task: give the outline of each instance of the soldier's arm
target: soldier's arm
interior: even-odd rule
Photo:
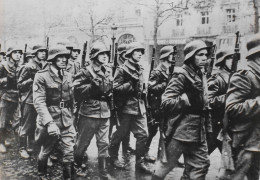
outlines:
[[[189,102],[188,101],[187,103],[188,99],[184,97],[187,96],[184,92],[184,88],[185,76],[181,74],[177,74],[172,78],[167,86],[165,91],[162,96],[162,102],[161,107],[167,111],[173,113],[178,113],[182,111],[189,106]]]
[[[75,75],[74,84],[73,82],[74,86],[74,92],[75,96],[79,96],[79,95],[83,97],[85,97],[89,95],[90,93],[91,87],[92,89],[91,85],[91,81],[89,75],[90,77],[89,73],[86,72],[86,69],[82,69]]]
[[[125,94],[129,92],[133,91],[133,89],[132,85],[130,81],[126,82],[124,72],[125,71],[121,68],[117,68],[114,76],[113,86],[114,92]]]
[[[7,77],[5,77],[4,72],[5,71],[3,66],[4,65],[0,64],[0,87],[2,88],[6,86],[7,82]]]
[[[18,79],[18,83],[17,86],[20,91],[28,91],[29,87],[31,87],[32,83],[33,85],[33,80],[31,76],[31,68],[30,68],[26,66],[25,67],[21,69],[20,76]]]
[[[34,106],[38,114],[39,118],[39,119],[44,126],[51,122],[53,122],[53,119],[48,110],[46,103],[46,83],[49,83],[47,82],[46,82],[42,74],[40,73],[36,73],[33,85],[33,100]]]
[[[154,70],[153,72],[152,70],[152,72],[149,79],[149,83],[150,85],[148,86],[148,90],[152,93],[156,93],[161,94],[163,93],[165,89],[167,84],[166,81],[163,81],[159,82],[161,77],[161,75],[159,71]],[[155,85],[152,85],[153,84]]]
[[[233,119],[237,118],[241,119],[245,118],[245,122],[248,118],[253,118],[259,116],[260,114],[260,96],[259,96],[254,99],[250,99],[248,98],[252,92],[251,91],[252,86],[251,81],[247,76],[239,73],[235,73],[231,78],[230,85],[227,93],[226,108],[226,112],[228,116],[229,117]]]
[[[224,109],[225,104],[225,100],[226,94],[221,94],[223,86],[222,84],[221,86],[221,81],[217,78],[216,78],[213,77],[208,80],[208,93],[209,103],[211,108],[219,108],[223,107]],[[224,83],[223,81],[222,83]]]

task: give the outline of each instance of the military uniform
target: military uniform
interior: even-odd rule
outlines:
[[[19,70],[18,66],[13,63],[12,64],[10,60],[6,61],[5,61],[0,64],[0,85],[3,92],[0,104],[0,134],[0,143],[4,143],[6,134],[6,129],[10,124],[10,120],[13,120],[15,117],[15,113],[17,109],[19,101],[18,91],[17,86],[17,75]]]
[[[101,66],[101,68],[97,67],[96,65],[92,64],[86,68],[82,69],[76,76],[74,83],[79,84],[75,86],[75,92],[76,96],[80,96],[83,101],[80,106],[79,115],[78,129],[79,135],[76,143],[75,150],[75,161],[78,165],[82,165],[83,157],[85,151],[89,145],[95,133],[97,139],[98,153],[98,157],[102,158],[106,158],[108,155],[107,151],[108,147],[108,140],[109,120],[110,116],[109,93],[111,92],[112,84],[112,69],[108,66]],[[98,80],[99,84],[97,85],[92,82]]]
[[[148,86],[148,98],[149,104],[151,107],[152,117],[154,118],[154,122],[148,122],[148,126],[149,134],[148,139],[146,145],[147,151],[148,153],[151,142],[153,138],[156,134],[159,126],[160,118],[160,112],[159,112],[161,101],[161,97],[165,89],[167,84],[168,78],[167,68],[162,64],[160,64],[157,68],[152,71],[150,76],[149,78],[149,82],[156,82],[156,84],[151,86]]]
[[[146,111],[143,99],[141,97],[143,90],[144,77],[143,76],[143,67],[129,60],[127,60],[124,65],[117,69],[115,74],[113,86],[115,95],[113,96],[122,97],[117,103],[118,111],[122,114],[121,119],[121,123],[119,128],[113,135],[111,142],[111,149],[110,154],[111,158],[117,159],[117,154],[114,152],[118,152],[120,141],[127,135],[129,131],[132,131],[137,140],[136,143],[136,156],[137,160],[144,156],[145,150],[145,144],[148,136],[147,127]]]
[[[255,34],[247,44],[248,54],[247,58],[248,60],[248,70],[241,70],[234,74],[231,78],[229,87],[227,93],[226,107],[226,111],[230,121],[229,124],[229,128],[231,132],[232,140],[232,144],[235,163],[235,171],[231,178],[238,180],[243,180],[246,175],[249,180],[255,180],[259,179],[260,161],[260,125],[259,120],[260,106],[259,108],[260,100],[260,65],[259,56],[260,52],[259,43],[259,34]]]
[[[20,124],[19,131],[19,135],[21,138],[22,136],[20,144],[21,142],[20,148],[26,148],[26,136],[28,136],[30,142],[34,139],[34,133],[36,126],[36,121],[37,113],[33,105],[33,97],[32,86],[35,75],[38,71],[42,69],[36,61],[32,60],[26,64],[20,71],[20,74],[17,85],[20,92],[21,100],[23,102],[22,105],[21,112],[23,116],[21,121]],[[43,68],[44,69],[48,66],[48,62]]]
[[[211,111],[212,133],[213,131],[212,136],[209,137],[207,143],[208,141],[208,145],[209,153],[210,155],[217,147],[220,151],[222,148],[222,144],[217,138],[219,133],[222,128],[223,124],[223,120],[225,111],[225,102],[226,94],[228,86],[228,81],[230,73],[225,70],[220,70],[215,74],[210,77],[208,81],[208,92],[209,104],[212,110]]]
[[[208,156],[208,151],[206,139],[206,131],[210,131],[210,123],[205,121],[206,120],[203,112],[204,103],[203,99],[202,78],[202,71],[197,66],[197,70],[188,62],[195,61],[195,56],[198,51],[208,48],[204,42],[199,40],[195,40],[187,44],[184,49],[185,58],[184,63],[179,73],[175,73],[167,86],[162,98],[162,102],[161,106],[166,113],[168,118],[166,134],[168,141],[166,145],[166,153],[168,162],[166,163],[159,162],[152,179],[164,179],[167,174],[177,165],[179,157],[183,154],[184,158],[185,167],[183,179],[205,180],[208,169],[210,164]],[[205,60],[206,60],[205,54],[204,56]]]
[[[72,75],[76,75],[79,71],[80,67],[80,62],[78,60],[74,61],[71,59],[69,59],[68,62],[68,64],[66,68],[66,71],[72,74]]]
[[[49,67],[43,70],[38,71],[35,76],[33,86],[33,100],[34,106],[38,114],[37,119],[35,138],[37,142],[41,145],[41,150],[38,156],[38,172],[39,176],[44,176],[47,172],[47,160],[55,144],[58,142],[61,147],[63,154],[63,174],[64,178],[71,178],[71,170],[74,159],[73,153],[74,141],[76,133],[73,124],[74,119],[73,112],[74,97],[73,88],[72,75],[64,71],[64,74],[61,78],[59,72],[54,66],[55,65],[50,65]],[[53,47],[49,53],[49,57],[52,61],[51,57],[54,59],[57,53],[69,55],[65,48],[59,47]],[[59,128],[59,135],[51,135],[48,129],[52,126]]]

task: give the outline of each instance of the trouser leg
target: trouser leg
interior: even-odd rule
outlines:
[[[94,118],[85,117],[80,115],[78,125],[79,123],[78,130],[78,138],[75,145],[74,155],[74,159],[77,165],[80,166],[82,165],[84,154],[90,143],[95,133],[96,129],[96,122],[94,119]]]
[[[256,155],[255,153],[257,152],[245,151],[244,149],[240,149],[235,151],[235,170],[230,179],[243,180],[247,175],[250,180],[254,180],[259,178],[259,158],[258,151]],[[251,173],[253,174],[250,174]]]
[[[154,175],[157,179],[158,178],[164,179],[167,174],[177,165],[178,161],[178,160],[185,150],[186,147],[185,146],[182,142],[174,139],[172,139],[169,143],[166,149],[167,159],[167,163],[158,162],[153,177]]]
[[[101,158],[107,158],[108,156],[108,149],[109,141],[108,137],[109,131],[109,120],[107,119],[98,119],[99,123],[99,127],[97,129],[96,134],[95,132],[97,142],[98,152],[98,157]]]
[[[144,157],[145,153],[145,146],[147,141],[148,133],[147,124],[147,120],[145,115],[142,116],[142,115],[137,116],[133,115],[125,115],[125,119],[126,118],[132,119],[131,126],[131,130],[134,135],[134,136],[136,139],[136,158],[137,162],[142,157]]]
[[[126,114],[122,114],[121,122],[120,126],[114,133],[112,137],[109,149],[109,154],[112,159],[117,159],[118,157],[118,151],[120,146],[120,142],[121,142],[123,138],[127,136],[129,131],[130,131],[130,126],[131,120]]]
[[[158,123],[153,125],[149,123],[148,124],[148,133],[149,135],[147,139],[146,146],[146,152],[148,152],[151,144],[152,140],[157,133],[159,125]]]
[[[185,151],[184,155],[185,161],[185,168],[188,168],[186,171],[190,179],[191,180],[205,180],[208,170],[210,163],[208,155],[208,150],[206,141],[202,142],[190,143],[186,143],[188,144],[186,145],[190,147]],[[187,163],[187,167],[186,166]]]

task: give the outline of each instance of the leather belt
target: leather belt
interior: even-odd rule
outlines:
[[[47,105],[48,107],[53,106],[57,106],[62,109],[63,108],[71,108],[72,107],[72,103],[69,101],[59,101],[61,102],[57,102],[47,103]]]

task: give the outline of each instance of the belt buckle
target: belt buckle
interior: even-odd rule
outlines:
[[[64,108],[65,104],[64,102],[60,102],[60,108]]]

